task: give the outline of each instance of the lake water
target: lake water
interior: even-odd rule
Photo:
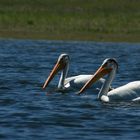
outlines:
[[[119,70],[113,82],[113,88],[135,80],[140,80],[140,44],[118,43],[79,42],[59,41],[43,41],[21,40],[0,40],[0,41],[0,139],[9,140],[52,140],[56,140],[60,139],[67,140],[99,140],[103,139],[112,140],[131,140],[133,139],[138,140],[140,136],[140,103],[128,103],[121,102],[105,104],[96,99],[96,95],[92,95],[91,91],[87,90],[85,95],[77,96],[73,91],[63,95],[54,91],[50,94],[45,94],[49,91],[54,89],[57,85],[59,76],[57,76],[50,84],[46,90],[42,90],[42,86],[60,54],[64,52],[70,54],[71,59],[69,75],[87,74],[91,74],[95,72],[105,58],[112,57],[117,59],[119,64]]]

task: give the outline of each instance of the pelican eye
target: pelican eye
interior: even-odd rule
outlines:
[[[117,66],[117,70],[118,68],[118,64],[116,60],[114,59],[108,59],[107,63],[106,61],[106,66],[110,68],[114,68],[112,67]]]

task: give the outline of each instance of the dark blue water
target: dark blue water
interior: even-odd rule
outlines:
[[[135,80],[140,80],[140,44],[116,43],[77,42],[49,41],[12,40],[0,40],[0,139],[9,140],[25,140],[29,139],[40,140],[56,140],[60,139],[69,140],[99,140],[103,139],[112,140],[125,140],[123,139],[131,140],[133,139],[138,140],[140,135],[140,103],[112,103],[104,104],[94,98],[97,96],[87,93],[92,91],[86,91],[87,95],[78,96],[73,92],[62,95],[60,93],[52,92],[52,94],[46,95],[46,91],[53,90],[57,83],[58,77],[52,81],[48,88],[44,92],[41,88],[48,75],[60,54],[64,52],[70,54],[71,59],[69,75],[86,74],[92,74],[100,65],[105,58],[112,57],[117,58],[119,65],[119,69],[112,86],[116,87]]]

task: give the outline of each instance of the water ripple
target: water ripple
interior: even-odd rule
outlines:
[[[95,139],[97,140],[104,139],[112,140],[117,139],[125,139],[130,140],[132,139],[139,140],[140,122],[139,103],[126,103],[122,102],[118,103],[115,102],[106,104],[98,101],[97,96],[89,90],[87,95],[77,96],[73,91],[66,94],[61,94],[54,90],[58,82],[59,76],[56,77],[45,91],[41,88],[45,80],[60,54],[64,52],[69,54],[71,58],[70,69],[69,75],[82,74],[91,74],[97,69],[105,58],[114,57],[119,61],[119,70],[113,83],[114,88],[131,81],[140,79],[139,71],[140,67],[140,61],[139,56],[140,48],[140,44],[116,43],[81,42],[76,41],[72,42],[66,41],[50,41],[14,40],[0,40],[0,56],[1,60],[0,65],[0,120],[0,139],[40,139],[44,140],[49,139],[66,139],[68,140],[75,139],[79,140],[84,139],[88,140]]]

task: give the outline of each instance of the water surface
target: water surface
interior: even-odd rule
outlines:
[[[4,139],[8,140],[15,139],[24,139],[45,140],[49,139],[53,140],[58,139],[70,140],[74,139],[79,140],[83,139],[90,140],[98,140],[105,139],[112,140],[116,139],[123,140],[125,139],[130,140],[134,139],[138,140],[140,135],[140,104],[128,103],[111,103],[105,104],[97,100],[95,95],[92,95],[92,90],[86,91],[86,95],[78,96],[73,92],[63,95],[52,90],[57,86],[59,76],[57,76],[50,84],[48,88],[44,91],[41,88],[48,75],[55,63],[58,57],[62,53],[67,53],[70,55],[71,59],[69,75],[88,74],[93,74],[105,58],[113,57],[117,59],[119,64],[119,70],[113,82],[113,86],[116,87],[135,80],[140,80],[140,44],[116,43],[79,42],[57,41],[43,41],[21,40],[0,40],[0,131],[0,139]],[[52,93],[46,94],[48,91],[52,91]]]

